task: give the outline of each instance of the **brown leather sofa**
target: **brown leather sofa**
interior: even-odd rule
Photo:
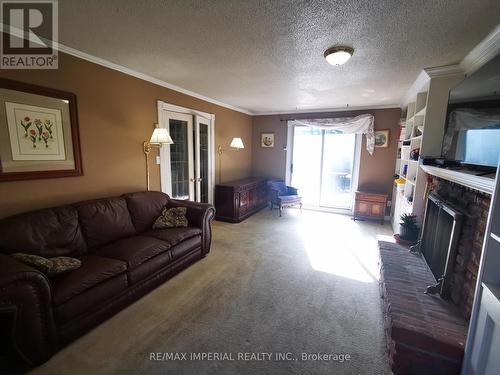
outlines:
[[[170,199],[167,195],[159,192],[139,192],[116,197],[84,202],[26,213],[0,220],[0,314],[10,314],[12,319],[11,335],[8,339],[20,356],[27,362],[33,365],[45,362],[59,349],[124,308],[209,252],[211,241],[211,221],[216,211],[211,205]],[[18,252],[40,255],[44,257],[71,256],[82,260],[82,266],[78,269],[51,279],[31,267],[21,263],[8,254]],[[186,206],[189,227],[151,230],[152,224],[165,206],[170,207]]]

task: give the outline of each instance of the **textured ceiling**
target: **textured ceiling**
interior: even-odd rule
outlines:
[[[68,46],[138,71],[183,88],[254,113],[340,108],[349,107],[396,105],[422,68],[457,63],[500,22],[500,0],[420,0],[280,1],[260,0],[176,1],[144,0],[59,0],[60,42]],[[324,50],[335,44],[346,44],[355,47],[354,57],[345,65],[340,67],[329,66],[322,56]]]

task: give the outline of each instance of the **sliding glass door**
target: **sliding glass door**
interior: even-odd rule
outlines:
[[[355,170],[354,165],[357,145],[355,134],[346,134],[333,130],[325,130],[313,127],[299,126],[293,126],[293,140],[291,184],[299,189],[305,205],[315,207],[323,207],[339,209],[351,209],[353,202],[353,183]]]

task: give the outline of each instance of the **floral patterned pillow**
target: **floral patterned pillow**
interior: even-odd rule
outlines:
[[[177,228],[176,227],[188,227],[188,221],[186,216],[187,208],[185,207],[176,207],[171,209],[166,208],[163,210],[161,215],[157,218],[152,227],[152,229]]]
[[[46,258],[31,254],[15,253],[10,255],[25,264],[29,265],[38,270],[49,277],[53,277],[57,275],[77,269],[81,266],[81,261],[75,258],[60,256],[62,257]]]

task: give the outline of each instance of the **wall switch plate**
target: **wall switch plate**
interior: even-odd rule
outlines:
[[[156,156],[156,164],[159,165],[161,164],[160,157],[161,156]]]

